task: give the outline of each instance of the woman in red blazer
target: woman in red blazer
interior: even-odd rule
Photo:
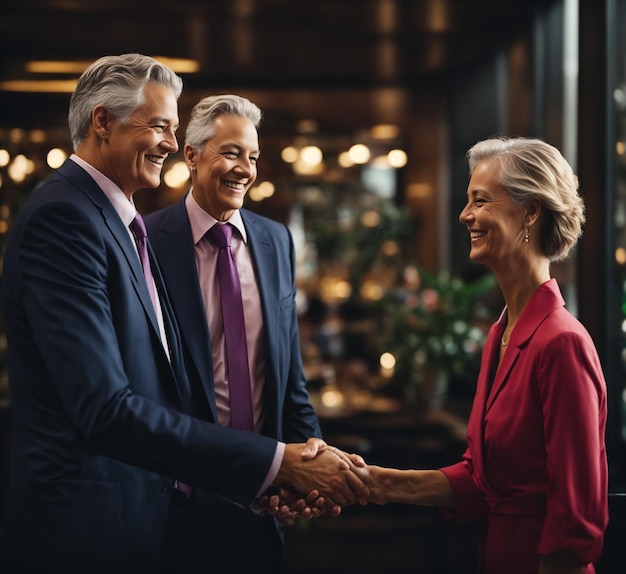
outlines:
[[[462,462],[437,470],[399,470],[369,466],[370,501],[382,504],[390,501],[441,507],[444,515],[460,522],[484,517],[479,571],[486,574],[515,574],[594,573],[593,562],[600,557],[608,515],[607,492],[607,464],[605,448],[606,386],[595,346],[585,328],[566,310],[557,282],[550,275],[550,263],[565,258],[580,236],[584,219],[584,204],[578,193],[578,180],[558,150],[538,139],[496,139],[479,142],[467,152],[471,176],[468,191],[468,201],[459,218],[468,229],[471,243],[470,259],[488,266],[497,278],[507,304],[498,321],[492,326],[484,348],[475,398],[468,426],[468,444]]]

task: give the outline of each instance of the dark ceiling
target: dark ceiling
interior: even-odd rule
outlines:
[[[0,0],[0,126],[50,122],[57,116],[64,123],[68,94],[38,94],[8,91],[1,86],[13,80],[53,79],[49,76],[26,72],[28,60],[68,60],[91,61],[103,55],[136,51],[150,55],[194,59],[200,64],[197,73],[183,75],[186,91],[241,90],[331,90],[399,87],[412,89],[443,76],[493,51],[526,25],[535,10],[552,3],[546,0],[168,0]],[[77,76],[54,75],[54,79],[71,79]]]
[[[164,2],[157,0],[0,0],[0,80],[25,76],[24,65],[27,60],[83,59],[90,60],[106,54],[136,51],[148,54],[192,58],[200,62],[200,71],[188,79],[192,85],[305,86],[314,85],[345,86],[411,83],[427,75],[440,74],[478,58],[505,40],[532,15],[533,7],[548,4],[546,0],[173,0]]]

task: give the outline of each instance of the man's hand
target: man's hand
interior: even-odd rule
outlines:
[[[337,506],[345,506],[366,500],[370,492],[363,481],[367,479],[365,464],[360,457],[352,457],[333,447],[330,447],[320,439],[313,439],[308,441],[306,445],[298,444],[287,444],[283,461],[275,480],[275,484],[300,493],[312,493],[317,490],[324,499],[323,507],[332,512],[337,512],[333,508]]]
[[[316,518],[324,514],[329,513],[333,516],[338,516],[341,512],[341,506],[336,506],[328,510],[325,506],[325,501],[316,489],[305,496],[286,488],[279,488],[277,493],[270,496],[264,496],[257,500],[256,507],[263,511],[265,515],[275,516],[282,523],[290,523],[294,518],[299,517],[306,519]]]

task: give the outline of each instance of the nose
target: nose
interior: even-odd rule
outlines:
[[[161,144],[169,153],[175,153],[178,151],[179,147],[176,135],[173,130],[166,130],[164,133],[164,138]]]
[[[233,170],[239,175],[250,178],[256,175],[256,164],[249,158],[241,156],[238,160]]]
[[[470,209],[468,203],[463,209],[459,215],[459,222],[462,224],[466,224],[473,218],[473,214]]]

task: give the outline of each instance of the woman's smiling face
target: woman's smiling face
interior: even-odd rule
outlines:
[[[468,201],[459,217],[459,221],[467,227],[470,233],[470,260],[488,265],[494,270],[505,260],[520,253],[520,246],[524,239],[524,210],[515,205],[506,189],[497,182],[499,171],[499,164],[497,160],[484,160],[475,167],[470,180],[467,193]]]

